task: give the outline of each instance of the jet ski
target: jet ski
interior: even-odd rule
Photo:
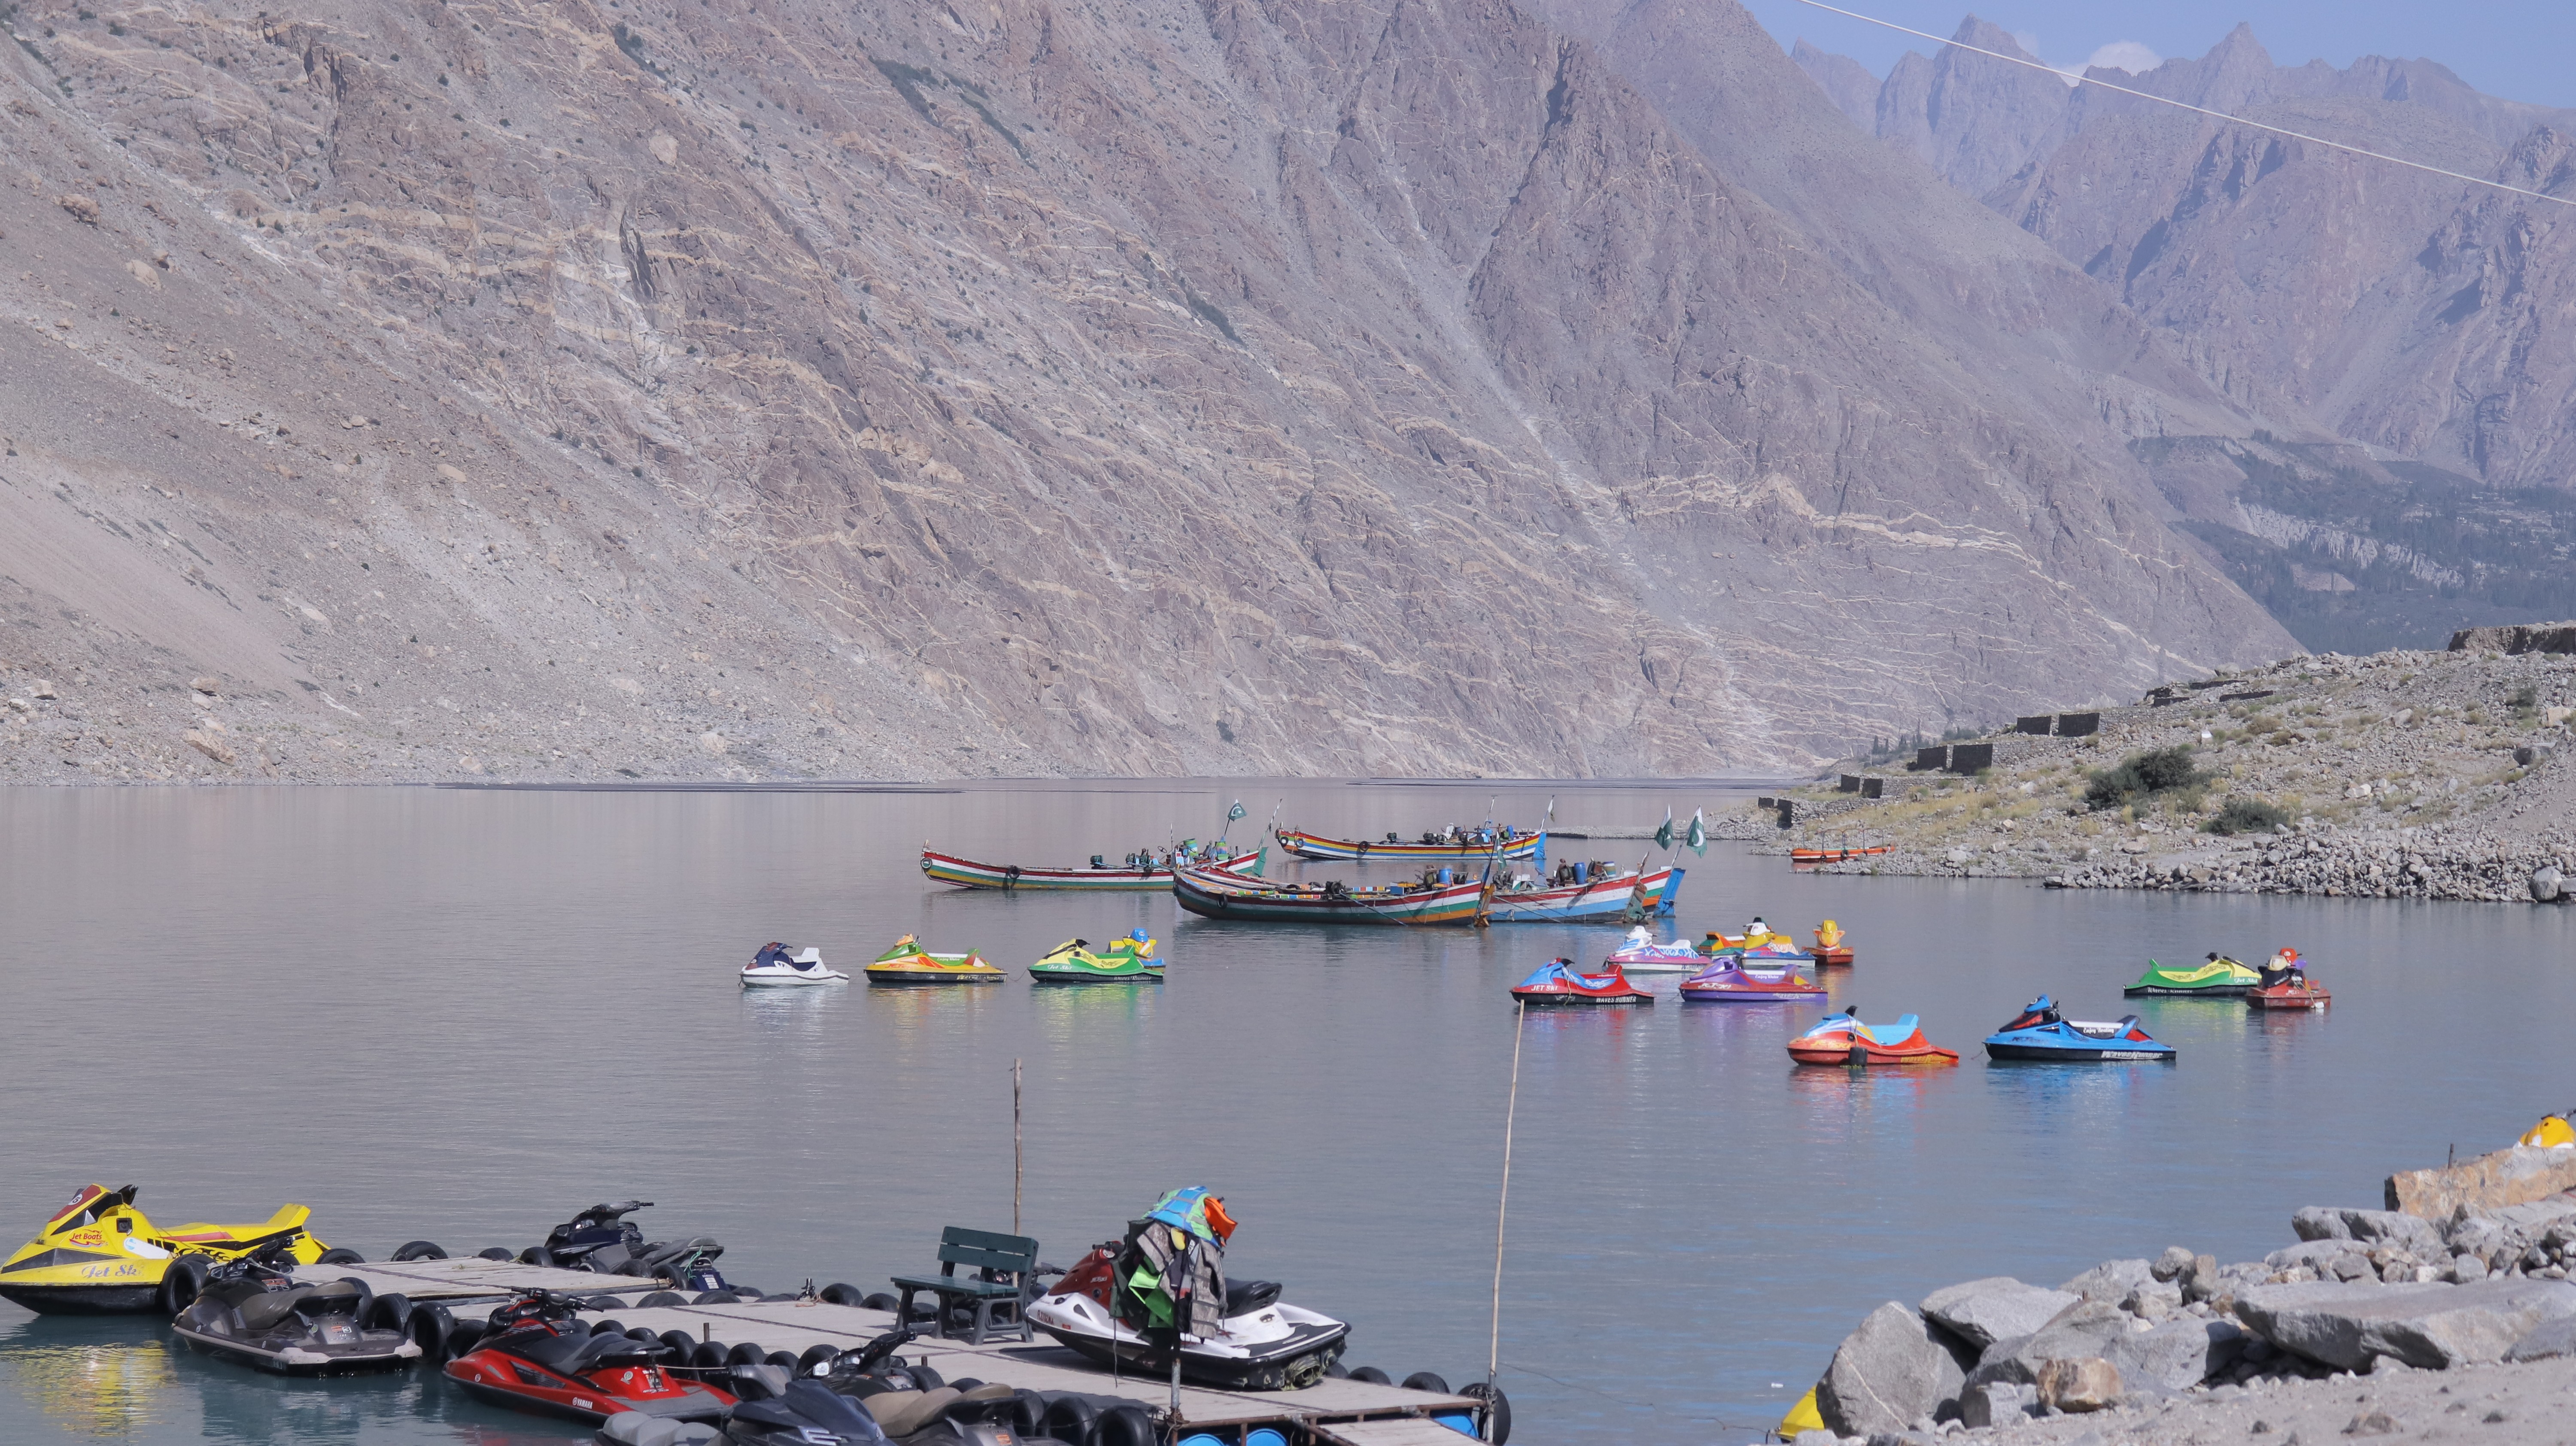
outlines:
[[[2212,952],[2200,966],[2163,966],[2151,959],[2147,970],[2140,980],[2123,990],[2126,997],[2173,996],[2196,997],[2239,997],[2260,980],[2257,972],[2240,962]]]
[[[913,935],[906,934],[862,971],[871,984],[907,986],[1002,982],[1006,975],[971,951],[961,954],[934,954],[921,949]]]
[[[81,1189],[36,1237],[0,1263],[0,1297],[39,1313],[179,1313],[193,1298],[212,1265],[270,1248],[286,1249],[297,1263],[360,1260],[353,1252],[331,1250],[307,1232],[308,1207],[284,1205],[266,1223],[235,1225],[191,1223],[169,1232],[157,1227],[135,1205],[136,1185],[112,1191],[93,1183]]]
[[[594,1334],[578,1318],[578,1299],[536,1290],[492,1312],[489,1329],[476,1348],[445,1364],[445,1374],[478,1400],[516,1410],[596,1424],[627,1411],[662,1420],[720,1422],[736,1400],[725,1391],[686,1380],[664,1363],[673,1350],[662,1342],[603,1332]]]
[[[1146,1216],[1131,1222],[1123,1243],[1096,1247],[1024,1310],[1030,1324],[1088,1359],[1142,1374],[1168,1375],[1176,1357],[1184,1379],[1219,1389],[1259,1391],[1303,1389],[1322,1379],[1347,1346],[1348,1324],[1280,1301],[1276,1282],[1227,1282],[1222,1271],[1223,1250],[1235,1227],[1218,1198],[1191,1186],[1167,1193]]]
[[[1826,990],[1785,963],[1756,962],[1752,954],[1736,954],[1705,962],[1707,966],[1679,984],[1679,993],[1684,1002],[1821,1002],[1828,996]]]
[[[1509,990],[1513,997],[1528,1007],[1585,1006],[1652,1006],[1655,996],[1629,982],[1619,965],[1611,964],[1606,974],[1588,975],[1578,971],[1570,959],[1560,957],[1549,962]]]
[[[802,986],[848,981],[847,975],[824,964],[817,948],[810,946],[792,952],[784,943],[773,941],[762,946],[739,973],[743,987]]]
[[[713,1264],[725,1248],[712,1237],[700,1236],[677,1242],[646,1242],[638,1224],[623,1217],[654,1203],[634,1200],[594,1205],[552,1229],[545,1243],[522,1252],[521,1263],[625,1276],[666,1279],[676,1288],[702,1292],[727,1288],[727,1282]]]
[[[1066,941],[1034,963],[1029,970],[1034,983],[1114,983],[1163,978],[1164,966],[1154,958],[1155,941],[1139,928],[1094,953],[1087,940],[1078,938]]]
[[[1922,1033],[1918,1016],[1907,1013],[1890,1025],[1871,1025],[1860,1022],[1855,1009],[1827,1016],[1787,1045],[1790,1056],[1800,1064],[1885,1066],[1890,1065],[1949,1065],[1958,1062],[1958,1053],[1932,1045]]]
[[[2042,995],[1984,1043],[1990,1058],[2001,1061],[2104,1062],[2129,1061],[2172,1061],[2177,1053],[2173,1047],[2151,1039],[2133,1014],[2112,1023],[2065,1019],[2048,995]]]
[[[2248,1007],[2257,1010],[2324,1010],[2331,1002],[2331,992],[2308,981],[2302,958],[2295,949],[2286,948],[2276,951],[2259,973],[2256,983],[2244,992]]]
[[[314,1376],[397,1369],[419,1362],[425,1351],[414,1339],[412,1304],[400,1294],[374,1295],[362,1281],[346,1279],[317,1284],[298,1284],[292,1260],[283,1250],[273,1249],[215,1266],[204,1289],[172,1322],[173,1331],[190,1346],[217,1356],[287,1375]]]
[[[1047,1398],[999,1384],[917,1389],[863,1371],[854,1376],[840,1360],[823,1365],[821,1378],[797,1378],[782,1364],[748,1364],[731,1367],[728,1388],[740,1401],[727,1418],[719,1440],[732,1446],[875,1446],[884,1442],[907,1446],[1049,1446],[1055,1438],[1043,1434]],[[612,1417],[597,1438],[608,1446],[660,1446],[649,1417],[632,1423]],[[1150,1417],[1144,1418],[1135,1441],[1153,1440]],[[912,1339],[909,1331],[896,1333],[897,1341]]]
[[[1693,973],[1699,971],[1708,961],[1694,945],[1683,942],[1654,942],[1648,927],[1643,925],[1632,928],[1624,944],[1605,958],[1604,967],[1615,967],[1629,973]]]
[[[1850,967],[1854,961],[1853,949],[1845,942],[1846,936],[1836,921],[1829,918],[1817,926],[1814,932],[1813,956],[1818,967]]]

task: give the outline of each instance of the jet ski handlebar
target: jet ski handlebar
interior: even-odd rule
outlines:
[[[834,1373],[863,1375],[873,1370],[904,1345],[918,1338],[920,1333],[908,1327],[900,1327],[880,1335],[858,1350],[844,1353],[834,1364]]]

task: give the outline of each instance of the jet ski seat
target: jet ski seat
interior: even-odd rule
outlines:
[[[1230,1318],[1254,1312],[1276,1303],[1282,1288],[1278,1282],[1266,1281],[1228,1281],[1223,1316]]]
[[[238,1302],[235,1306],[247,1331],[257,1333],[271,1329],[292,1313],[299,1302],[318,1293],[318,1288],[303,1287],[284,1291],[263,1292]]]

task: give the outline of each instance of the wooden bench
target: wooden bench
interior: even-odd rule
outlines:
[[[947,1335],[950,1309],[959,1303],[973,1307],[968,1342],[981,1345],[993,1324],[995,1307],[1006,1307],[1009,1313],[1003,1324],[1016,1324],[1023,1343],[1032,1340],[1031,1329],[1021,1309],[1024,1280],[1036,1269],[1038,1242],[1032,1238],[950,1226],[943,1230],[938,1255],[941,1266],[938,1276],[897,1276],[890,1278],[900,1291],[897,1324],[911,1324],[914,1295],[927,1292],[938,1299],[938,1334]],[[975,1272],[966,1278],[955,1274],[959,1265]]]

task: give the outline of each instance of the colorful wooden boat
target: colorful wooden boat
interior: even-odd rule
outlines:
[[[1646,873],[1641,892],[1637,873],[1597,876],[1582,884],[1554,888],[1535,886],[1524,889],[1496,889],[1487,907],[1487,918],[1493,923],[1614,921],[1629,917],[1668,916],[1674,912],[1685,869],[1672,867]]]
[[[902,986],[926,986],[1001,982],[1006,975],[971,951],[963,954],[933,954],[920,948],[914,936],[907,934],[863,969],[870,984]]]
[[[1819,849],[1813,848],[1792,848],[1790,855],[1793,864],[1837,863],[1888,852],[1891,846],[1881,845],[1856,848]]]
[[[1800,1064],[1831,1065],[1955,1065],[1959,1057],[1956,1052],[1931,1045],[1922,1033],[1917,1015],[1906,1014],[1890,1025],[1867,1025],[1847,1011],[1826,1017],[1787,1045],[1788,1053]]]
[[[1846,937],[1836,921],[1827,918],[1814,930],[1814,945],[1811,951],[1818,967],[1849,967],[1855,962],[1852,947],[1842,941]]]
[[[1176,869],[1156,859],[1139,865],[1099,863],[1080,867],[1034,867],[988,864],[938,852],[924,845],[919,866],[931,880],[964,888],[1016,889],[1070,891],[1150,891],[1170,888]],[[1190,850],[1180,867],[1207,867],[1258,875],[1265,865],[1266,845],[1248,852],[1228,854],[1215,850]]]
[[[1118,983],[1162,979],[1165,967],[1154,958],[1155,941],[1138,929],[1095,952],[1086,940],[1076,938],[1056,947],[1030,967],[1033,984],[1073,984]]]
[[[1210,918],[1252,921],[1408,925],[1474,925],[1486,891],[1480,878],[1445,886],[1398,884],[1377,888],[1350,889],[1337,881],[1320,884],[1282,884],[1218,869],[1187,869],[1175,875],[1170,883],[1177,903],[1185,910]]]
[[[1498,845],[1502,859],[1545,858],[1545,832],[1516,833],[1504,840],[1489,834],[1480,841],[1472,836],[1464,841],[1449,839],[1402,842],[1391,837],[1383,841],[1335,839],[1291,829],[1277,831],[1275,836],[1286,851],[1299,858],[1341,862],[1483,859],[1495,857]]]
[[[2301,976],[2275,985],[2250,988],[2243,994],[2247,1005],[2255,1010],[2325,1010],[2332,1003],[2330,991],[2307,982]]]
[[[1708,1002],[1712,1003],[1821,1002],[1827,997],[1825,990],[1786,963],[1750,962],[1740,955],[1725,955],[1679,984],[1680,997],[1686,1002]]]
[[[2201,965],[2163,966],[2153,959],[2139,981],[2123,990],[2126,997],[2173,996],[2238,998],[2261,980],[2258,972],[2236,960],[2213,953]]]
[[[1655,1000],[1651,994],[1629,982],[1622,970],[1613,964],[1605,975],[1586,975],[1577,970],[1570,959],[1560,957],[1549,962],[1509,990],[1514,998],[1531,1007],[1592,1006],[1651,1006]]]

